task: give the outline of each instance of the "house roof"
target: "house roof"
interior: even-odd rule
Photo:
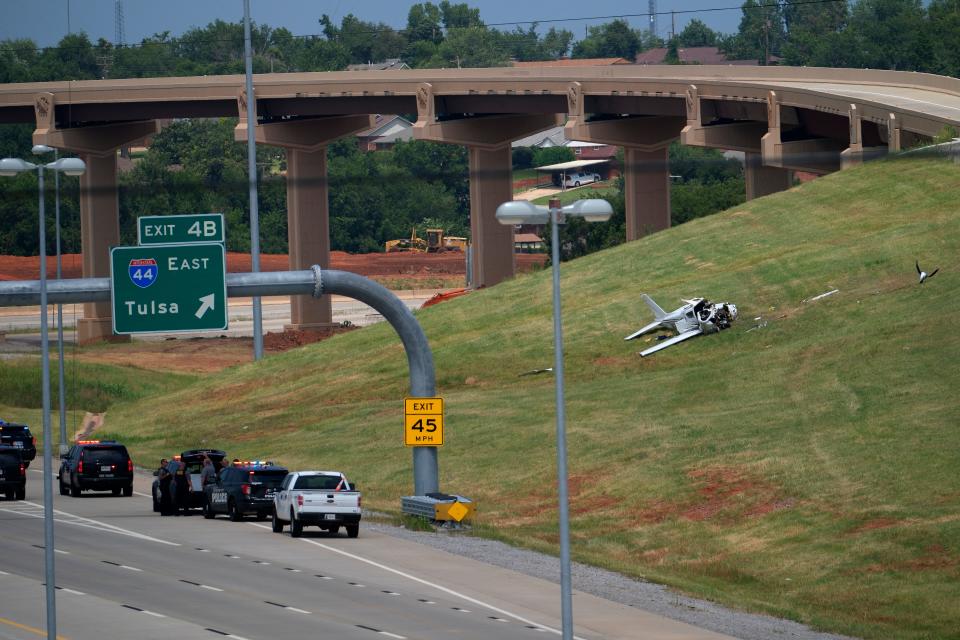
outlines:
[[[563,171],[580,168],[588,166],[606,163],[609,160],[575,160],[555,164],[536,167],[536,171]]]
[[[395,137],[400,130],[407,130],[412,129],[413,124],[401,116],[395,115],[385,115],[377,114],[375,118],[375,127],[356,133],[357,137],[366,138]]]
[[[531,135],[513,142],[511,147],[529,147],[552,146],[560,146],[566,143],[567,141],[564,135],[564,126],[557,126]],[[551,144],[543,145],[548,139]]]
[[[530,233],[515,233],[514,236],[514,243],[542,243],[543,239],[536,234]]]
[[[614,65],[633,64],[630,60],[620,57],[616,58],[589,58],[579,59],[563,58],[555,60],[537,61],[516,61],[512,62],[512,66],[517,67],[539,67],[543,66],[558,67],[603,66]]]
[[[697,47],[677,48],[678,61],[683,64],[723,65],[757,65],[757,60],[728,60],[725,54],[716,47],[711,46]],[[635,63],[645,65],[657,65],[664,64],[669,49],[662,47],[658,47],[637,54]]]

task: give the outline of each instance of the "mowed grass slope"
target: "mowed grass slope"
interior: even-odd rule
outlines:
[[[732,606],[792,618],[820,628],[872,638],[960,638],[960,366],[960,286],[960,166],[936,159],[889,160],[853,169],[562,266],[573,554],[576,559],[667,584]],[[402,446],[402,400],[409,384],[402,347],[387,325],[379,325],[207,377],[180,391],[112,407],[106,429],[133,441],[141,462],[200,444],[224,446],[232,457],[270,457],[292,467],[343,469],[360,483],[370,508],[399,511],[399,496],[412,492],[411,453]],[[441,490],[469,495],[481,504],[477,532],[546,551],[557,551],[553,376],[518,377],[522,371],[552,365],[551,273],[544,270],[418,313],[437,360],[438,393],[447,400],[447,444],[440,451]],[[693,295],[737,303],[742,317],[731,330],[675,346],[644,360],[636,355],[645,343],[622,338],[650,320],[642,291],[670,310]],[[915,259],[942,272],[923,286],[916,285]],[[834,288],[840,293],[814,302],[802,301]],[[758,315],[769,324],[748,333]]]

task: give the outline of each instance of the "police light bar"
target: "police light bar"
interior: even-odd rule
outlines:
[[[78,439],[77,444],[98,444],[102,441],[98,440],[79,440]]]

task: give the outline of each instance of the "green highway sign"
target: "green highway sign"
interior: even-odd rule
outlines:
[[[114,247],[111,251],[111,291],[114,334],[143,333],[168,333],[226,329],[228,325],[224,245],[217,243],[193,243],[189,244],[171,244],[135,247]]]
[[[138,245],[207,242],[225,242],[225,231],[223,215],[218,213],[204,214],[177,215],[163,216],[142,216],[138,218]]]

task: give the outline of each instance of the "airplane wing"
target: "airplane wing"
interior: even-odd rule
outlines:
[[[661,323],[658,319],[623,339],[626,341],[629,341],[657,328],[661,327]]]
[[[688,339],[702,334],[702,330],[698,328],[693,330],[685,332],[671,338],[662,341],[652,347],[640,352],[641,357],[647,356],[673,345]]]

